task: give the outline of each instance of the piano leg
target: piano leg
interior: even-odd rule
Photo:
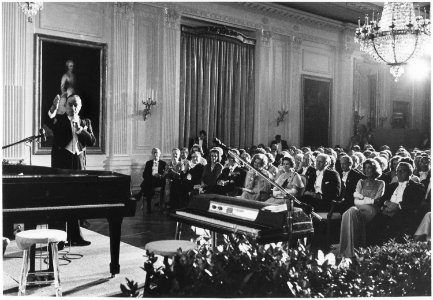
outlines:
[[[212,247],[212,251],[215,252],[217,245],[217,233],[215,231],[211,231],[211,237],[212,243],[211,241]]]
[[[182,223],[181,222],[177,222],[176,225],[175,238],[174,236],[175,240],[180,240],[182,227]]]
[[[109,225],[110,247],[110,253],[111,257],[110,268],[110,272],[113,277],[120,272],[119,258],[120,248],[121,226],[123,218],[122,216],[111,216],[107,218]]]

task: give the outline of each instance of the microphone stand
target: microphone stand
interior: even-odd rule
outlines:
[[[31,142],[36,139],[41,138],[43,138],[45,135],[45,133],[42,133],[38,135],[34,135],[21,140],[8,145],[2,146],[2,149],[5,149],[18,144],[27,142]]]
[[[292,233],[293,215],[294,210],[293,208],[295,202],[300,207],[306,214],[310,214],[319,220],[323,220],[318,214],[313,211],[313,207],[307,204],[300,201],[294,196],[289,193],[281,186],[271,179],[264,175],[261,171],[256,169],[249,163],[243,159],[228,147],[224,144],[217,138],[214,138],[214,142],[220,147],[224,150],[226,150],[230,155],[234,157],[240,161],[249,169],[253,171],[258,175],[280,191],[282,192],[286,201],[287,209],[287,225],[289,233],[289,238],[288,242],[289,246],[292,238]]]

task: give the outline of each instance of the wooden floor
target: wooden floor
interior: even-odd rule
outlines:
[[[122,232],[121,241],[134,246],[144,249],[146,243],[157,240],[174,239],[176,226],[176,222],[167,215],[160,212],[158,207],[154,207],[150,215],[141,209],[142,201],[138,201],[137,204],[136,212],[134,217],[124,217],[122,225]],[[106,219],[89,219],[90,226],[88,229],[104,235],[109,236],[108,223]],[[184,228],[182,232],[182,239],[186,239],[188,240],[195,237],[194,233],[188,228]]]

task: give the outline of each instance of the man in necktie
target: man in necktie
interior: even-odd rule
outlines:
[[[341,186],[341,201],[340,212],[342,213],[352,206],[354,205],[354,193],[356,189],[356,186],[359,180],[366,177],[362,174],[353,170],[352,165],[353,167],[353,162],[351,157],[347,155],[344,155],[340,157],[341,174],[340,172]]]
[[[330,159],[327,154],[321,153],[316,158],[316,177],[313,183],[307,181],[307,186],[306,190],[302,199],[304,202],[313,206],[316,212],[325,212],[329,211],[331,206],[332,200],[338,200],[340,194],[341,188],[341,183],[340,178],[337,172],[326,167],[330,165]]]
[[[160,160],[161,150],[158,148],[152,148],[152,154],[153,158],[145,163],[145,167],[143,173],[143,181],[140,186],[142,191],[137,195],[140,199],[142,194],[146,198],[147,204],[147,213],[150,214],[151,212],[151,201],[155,193],[154,189],[157,187],[162,187],[162,192],[161,190],[160,197],[162,198],[164,194],[165,180],[163,175],[166,167],[166,162]]]
[[[394,238],[401,240],[404,234],[413,235],[422,218],[424,215],[420,210],[421,203],[425,192],[424,186],[414,181],[410,178],[413,173],[413,168],[411,164],[404,162],[400,162],[396,169],[398,182],[390,184],[381,200],[381,210],[367,226],[367,238],[370,244],[376,244],[381,243],[390,238]]]

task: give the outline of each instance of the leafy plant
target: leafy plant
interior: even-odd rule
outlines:
[[[143,268],[146,272],[146,280],[142,294],[137,293],[136,284],[129,280],[122,290],[125,296],[164,297],[360,297],[383,296],[426,296],[431,294],[431,258],[430,243],[418,242],[407,239],[402,245],[391,241],[383,245],[359,249],[354,263],[349,259],[343,259],[337,265],[333,254],[324,255],[320,250],[316,255],[302,244],[290,249],[283,243],[260,245],[245,237],[235,235],[225,236],[225,241],[213,251],[208,236],[203,235],[197,240],[198,248],[187,253],[178,252],[172,261],[166,258],[163,262],[150,252]]]

